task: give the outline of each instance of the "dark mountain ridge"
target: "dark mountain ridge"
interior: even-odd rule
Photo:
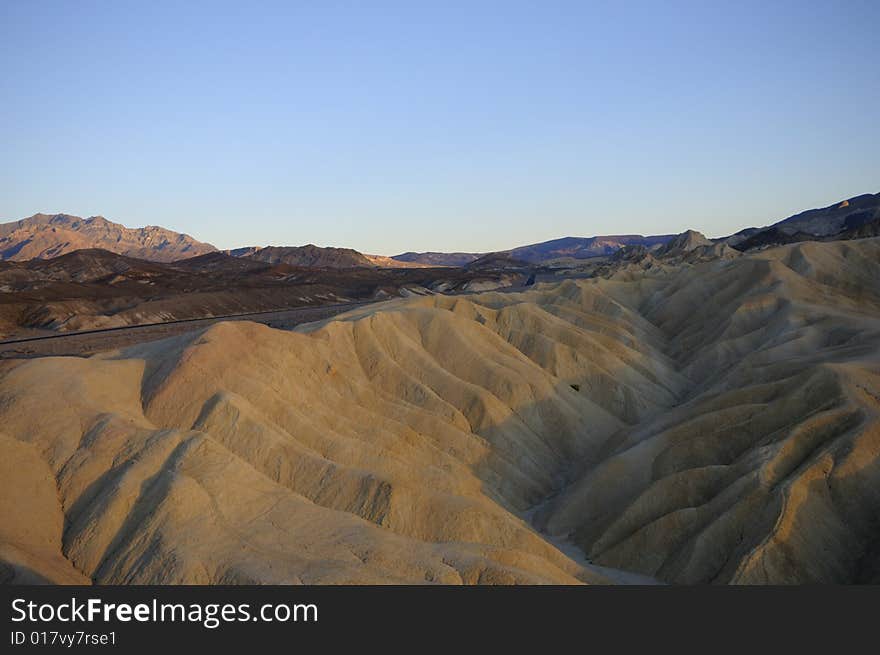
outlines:
[[[877,228],[872,226],[880,222],[880,193],[856,196],[823,208],[812,209],[796,214],[764,228],[749,228],[724,239],[731,247],[744,251],[804,241],[847,239],[876,235]]]

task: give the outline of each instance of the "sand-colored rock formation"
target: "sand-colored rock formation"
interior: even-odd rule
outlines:
[[[784,583],[866,581],[865,571],[875,570],[880,516],[880,239],[848,244],[805,243],[766,251],[763,255],[701,267],[638,287],[636,283],[604,285],[617,300],[638,307],[641,315],[662,331],[680,372],[692,382],[684,403],[618,434],[605,445],[600,466],[585,465],[564,492],[543,507],[536,523],[553,533],[569,534],[594,561],[654,576],[671,582]]]
[[[798,244],[751,255],[659,269],[654,273],[542,284],[520,293],[419,297],[373,305],[290,333],[247,322],[221,323],[204,331],[82,359],[54,357],[0,366],[0,427],[4,461],[20,462],[8,486],[37,489],[29,519],[3,504],[0,553],[10,574],[66,582],[81,575],[100,583],[330,583],[349,582],[548,583],[611,582],[632,579],[595,566],[566,545],[569,537],[595,564],[673,582],[861,581],[874,565],[880,519],[880,238],[849,242]]]

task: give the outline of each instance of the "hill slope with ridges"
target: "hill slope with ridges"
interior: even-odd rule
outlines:
[[[51,358],[0,365],[0,424],[7,439],[24,444],[46,464],[32,467],[33,485],[54,486],[66,527],[57,545],[38,550],[19,523],[7,522],[2,537],[28,565],[50,579],[65,581],[70,569],[100,583],[234,583],[361,582],[570,583],[636,579],[630,573],[672,582],[855,582],[873,574],[880,524],[880,239],[794,245],[749,256],[697,262],[639,277],[622,273],[603,278],[537,285],[528,291],[390,301],[287,333],[244,321],[87,358]],[[570,538],[584,556],[559,549]]]

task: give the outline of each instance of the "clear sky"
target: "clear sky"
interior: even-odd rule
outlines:
[[[411,250],[496,250],[568,235],[678,232],[692,227],[714,237],[880,188],[880,2],[772,2],[479,2],[211,2],[39,2],[0,0],[0,220],[13,220],[41,211],[103,216],[130,226],[160,224],[221,246],[332,244],[384,255]]]

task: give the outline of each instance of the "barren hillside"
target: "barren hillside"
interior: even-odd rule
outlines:
[[[246,322],[219,324],[204,331],[84,358],[51,358],[0,364],[0,459],[22,461],[14,477],[0,476],[6,505],[40,507],[26,515],[5,509],[0,539],[7,577],[110,583],[318,583],[365,582],[563,583],[631,581],[634,573],[673,583],[877,581],[880,525],[880,238],[857,241],[795,244],[742,256],[609,272],[607,277],[539,285],[526,292],[395,300],[288,332]]]

